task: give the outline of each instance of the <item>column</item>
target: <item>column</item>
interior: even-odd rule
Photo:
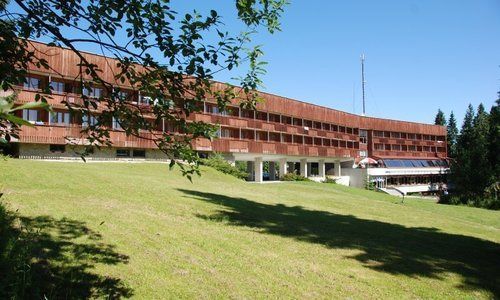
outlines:
[[[270,180],[272,181],[276,180],[276,171],[275,162],[269,162],[269,172]]]
[[[307,165],[307,177],[313,176],[312,175],[312,163],[308,162]]]
[[[254,163],[254,172],[255,176],[254,181],[257,182],[263,182],[263,162],[262,157],[256,157]]]
[[[279,176],[282,177],[287,173],[287,171],[288,167],[286,158],[281,158],[279,162]]]
[[[340,177],[341,175],[341,164],[339,160],[337,160],[336,162],[335,160],[334,168],[334,172],[335,176],[336,176]]]
[[[318,170],[319,176],[320,177],[324,178],[326,176],[325,171],[325,161],[323,160],[319,160],[318,166]]]
[[[254,163],[251,161],[247,161],[247,170],[248,176],[247,180],[249,181],[253,181],[254,179],[253,173],[254,171]]]
[[[308,172],[307,169],[308,169],[307,166],[307,159],[301,159],[300,162],[300,175],[305,176],[303,177],[307,177]]]

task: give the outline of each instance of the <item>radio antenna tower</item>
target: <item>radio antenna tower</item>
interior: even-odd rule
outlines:
[[[366,111],[365,110],[365,84],[364,67],[365,56],[363,53],[361,56],[361,62],[362,88],[362,116],[365,116]]]

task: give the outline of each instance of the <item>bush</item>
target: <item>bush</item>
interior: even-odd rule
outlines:
[[[213,154],[208,158],[199,160],[201,164],[206,166],[211,167],[225,174],[227,174],[231,175],[240,179],[245,179],[250,175],[246,172],[234,166],[233,166],[228,162],[219,154]]]
[[[282,182],[283,181],[311,181],[306,177],[293,173],[288,173],[281,177]]]
[[[325,180],[321,181],[324,183],[330,183],[335,184],[337,183],[337,179],[330,177],[326,177]]]
[[[444,195],[440,195],[438,203],[444,204],[459,205],[465,205],[475,207],[490,209],[496,210],[500,210],[500,200],[494,198],[487,195],[478,195],[471,193],[465,195],[452,194]]]

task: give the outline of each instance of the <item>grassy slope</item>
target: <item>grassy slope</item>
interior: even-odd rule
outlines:
[[[101,253],[78,258],[78,263],[89,263],[88,273],[109,278],[115,278],[130,289],[128,294],[142,298],[220,296],[239,298],[269,297],[298,298],[310,297],[399,298],[479,298],[500,297],[500,212],[464,207],[438,205],[427,200],[406,199],[403,205],[399,199],[378,193],[327,184],[304,183],[250,184],[208,169],[192,184],[164,164],[71,163],[9,160],[0,162],[0,186],[6,194],[5,201],[10,209],[29,217],[48,216],[54,225],[61,221],[81,221],[82,234],[75,236],[59,235],[54,239],[68,239],[73,243],[107,247],[112,256],[124,259],[95,259]],[[103,237],[99,240],[86,237],[87,232],[97,232]],[[61,227],[40,225],[47,231],[61,231]],[[107,289],[119,288],[110,284]]]

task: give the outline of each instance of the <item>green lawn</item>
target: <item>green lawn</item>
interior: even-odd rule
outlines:
[[[309,183],[287,183],[259,184],[247,183],[208,169],[191,183],[165,164],[147,163],[76,163],[10,160],[0,162],[0,187],[4,194],[2,200],[9,210],[17,213],[29,229],[29,253],[32,257],[30,273],[36,278],[25,285],[31,287],[31,293],[48,294],[50,298],[111,295],[144,298],[448,298],[500,298],[500,212],[473,208],[440,205],[428,200],[406,199],[403,205],[400,199],[378,193],[329,184]],[[3,284],[14,278],[13,274],[4,274]]]

